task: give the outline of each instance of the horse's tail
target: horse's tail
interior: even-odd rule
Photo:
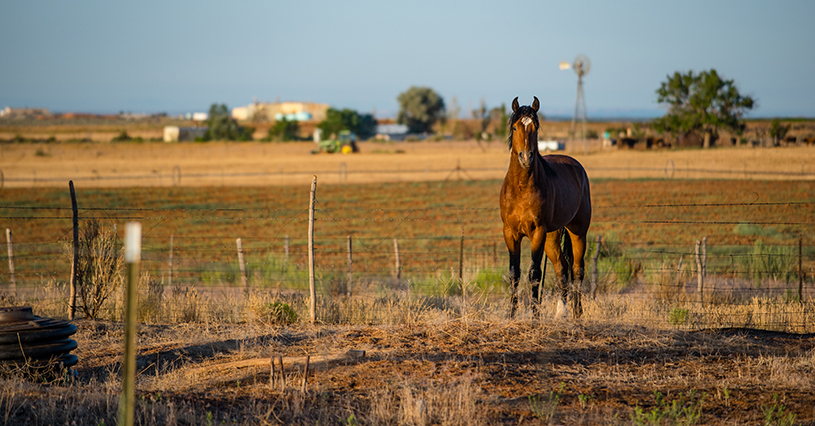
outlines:
[[[574,279],[573,264],[574,266],[574,257],[571,239],[568,232],[565,228],[561,228],[559,232],[560,232],[560,237],[562,242],[561,247],[562,254],[565,262],[566,275],[567,279],[567,284],[572,282]]]

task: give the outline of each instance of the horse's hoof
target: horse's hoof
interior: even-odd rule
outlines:
[[[564,319],[568,317],[569,313],[569,311],[567,307],[565,302],[562,300],[558,300],[556,309],[555,318],[558,319]]]

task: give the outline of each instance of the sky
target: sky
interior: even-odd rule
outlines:
[[[231,108],[257,101],[309,101],[374,113],[377,118],[394,117],[398,111],[397,96],[412,86],[429,86],[441,95],[449,108],[455,101],[464,116],[483,99],[488,107],[510,104],[516,95],[523,106],[537,96],[545,115],[572,117],[578,80],[573,71],[558,69],[559,61],[572,61],[579,53],[589,56],[592,68],[583,81],[588,119],[608,117],[646,118],[663,115],[665,108],[656,102],[656,89],[672,73],[715,69],[725,78],[734,80],[740,92],[758,100],[748,117],[815,117],[815,2],[809,0],[557,1],[528,1],[524,2],[417,0],[399,1],[125,1],[42,1],[6,0],[0,2],[0,106],[49,108],[52,112],[141,113],[206,111],[212,103],[225,103]]]

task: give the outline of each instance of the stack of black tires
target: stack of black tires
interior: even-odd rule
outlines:
[[[40,317],[33,314],[32,307],[0,307],[0,365],[13,368],[18,367],[41,370],[61,371],[76,364],[78,360],[77,356],[69,353],[77,347],[77,342],[68,337],[77,332],[77,327],[66,321]]]

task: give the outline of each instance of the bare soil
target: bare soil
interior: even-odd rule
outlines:
[[[796,414],[796,424],[815,424],[815,337],[741,329],[685,332],[590,321],[548,322],[512,321],[489,323],[456,320],[432,324],[412,324],[393,326],[306,326],[286,327],[257,324],[230,325],[196,324],[140,327],[139,377],[140,419],[149,424],[344,424],[353,416],[357,424],[412,424],[423,415],[426,424],[632,424],[636,406],[647,412],[666,409],[654,397],[659,391],[669,403],[693,392],[702,409],[698,424],[761,424],[770,406]],[[6,418],[6,424],[44,424],[35,413],[51,399],[59,399],[66,409],[50,420],[61,425],[82,417],[70,411],[84,402],[96,421],[115,418],[115,407],[102,406],[116,390],[120,355],[121,325],[80,320],[78,382],[72,387],[40,387],[20,402],[18,394],[2,400],[2,408],[16,407]],[[365,358],[312,365],[305,394],[301,393],[302,364],[287,366],[285,387],[279,383],[270,390],[268,366],[214,370],[217,374],[200,374],[201,367],[276,354],[293,357],[341,354],[350,349],[366,350]],[[535,400],[547,404],[559,395],[550,418],[534,408]],[[447,419],[442,409],[461,417],[455,420]]]

